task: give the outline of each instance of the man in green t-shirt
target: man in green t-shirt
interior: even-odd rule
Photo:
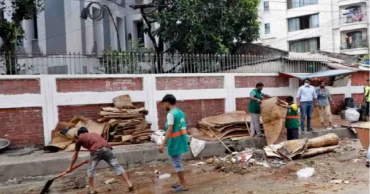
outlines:
[[[264,87],[263,83],[260,82],[256,84],[256,88],[254,89],[250,92],[250,96],[249,98],[250,100],[248,108],[248,111],[251,115],[251,136],[253,137],[256,135],[260,137],[264,137],[265,136],[261,133],[260,126],[260,113],[261,115],[260,105],[262,101],[263,97],[266,98],[270,98],[270,96],[263,93],[262,92],[263,87]]]
[[[186,124],[185,115],[180,109],[176,108],[176,97],[170,94],[166,94],[162,100],[163,106],[168,112],[166,119],[165,129],[166,133],[165,138],[159,149],[162,154],[166,144],[167,143],[168,154],[171,158],[172,162],[178,176],[181,185],[173,184],[174,192],[188,191],[184,176],[184,170],[182,164],[182,157],[184,153],[188,152],[188,137],[186,128]]]

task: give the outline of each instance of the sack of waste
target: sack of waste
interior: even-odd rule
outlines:
[[[356,109],[352,108],[348,108],[345,112],[345,116],[346,120],[350,121],[351,122],[355,122],[359,120],[360,116],[360,114]]]

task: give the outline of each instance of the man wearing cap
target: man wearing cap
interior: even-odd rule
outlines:
[[[112,151],[112,147],[97,133],[89,133],[86,127],[81,127],[77,133],[77,140],[74,154],[71,161],[70,166],[65,172],[70,172],[76,161],[78,157],[78,154],[82,146],[90,151],[90,155],[89,166],[87,171],[89,179],[89,193],[96,193],[94,186],[94,179],[96,167],[101,160],[103,160],[109,164],[115,172],[117,176],[119,176],[125,181],[129,188],[129,191],[133,191],[133,186],[127,176],[124,170],[116,158],[116,157]]]

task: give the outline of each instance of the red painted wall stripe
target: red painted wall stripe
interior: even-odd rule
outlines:
[[[56,79],[57,87],[57,91],[61,93],[76,92],[99,92],[122,91],[138,91],[143,90],[143,82],[142,78],[94,78],[90,79]]]

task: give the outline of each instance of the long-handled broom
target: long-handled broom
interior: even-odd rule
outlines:
[[[55,180],[65,175],[66,174],[70,173],[68,172],[64,172],[58,175],[54,178],[50,180],[47,181],[43,189],[40,194],[44,194],[47,193],[54,180]],[[85,164],[87,164],[89,160],[85,160],[85,161],[73,167],[70,172],[80,167]]]

